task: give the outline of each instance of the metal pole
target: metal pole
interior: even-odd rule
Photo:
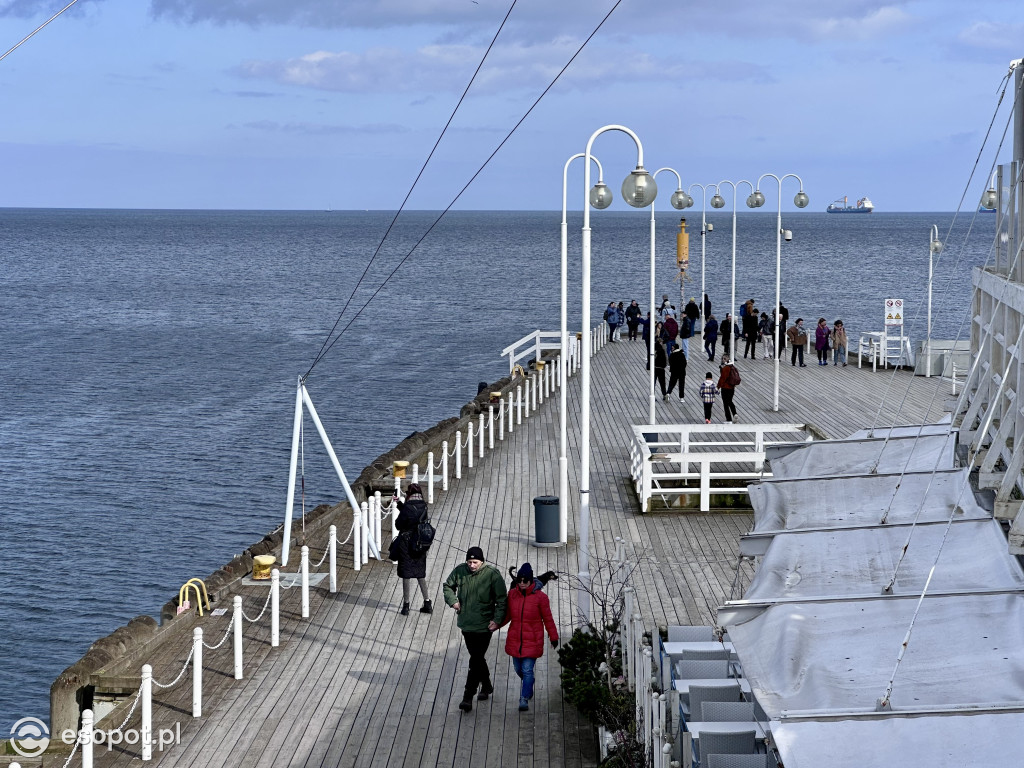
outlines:
[[[434,500],[434,455],[432,451],[428,452],[427,459],[428,463],[427,468],[428,498],[428,503],[433,504]],[[380,517],[378,514],[378,528],[379,526]],[[380,536],[378,530],[378,541],[380,541]]]
[[[82,746],[82,768],[93,768],[94,762],[94,736],[93,732],[94,722],[94,713],[92,709],[85,709],[82,713],[82,726],[80,734],[80,742]]]
[[[141,671],[141,727],[140,740],[142,761],[151,761],[152,755],[152,667],[148,664],[144,664]]]
[[[649,402],[648,423],[652,425],[656,424],[655,387],[655,315],[654,310],[656,286],[656,227],[654,202],[651,206],[650,227],[649,301],[650,314],[647,327],[648,333]]]
[[[309,618],[309,551],[308,546],[303,545],[301,552],[301,614],[302,618]]]
[[[337,592],[337,526],[331,525],[329,529],[329,590],[332,594]],[[379,502],[379,494],[378,496],[378,504]]]
[[[778,200],[778,207],[776,233],[777,242],[776,275],[776,316],[777,322],[781,320],[781,244],[782,240],[781,207],[782,181],[777,178],[779,191]],[[780,365],[780,356],[776,353],[774,363],[773,394],[773,412],[779,412],[779,387]],[[784,328],[776,332],[778,337]]]
[[[286,508],[282,545],[282,566],[288,564],[292,520],[300,436],[302,425],[302,378],[298,379],[294,416],[292,444],[291,448]]]
[[[193,718],[198,718],[202,716],[202,677],[203,655],[203,633],[202,628],[196,627],[193,632],[192,679],[193,686],[192,707],[192,714]]]
[[[233,599],[233,640],[234,662],[234,679],[239,680],[243,679],[243,652],[242,597],[237,595]]]
[[[271,572],[271,647],[277,648],[280,643],[280,570],[275,568]],[[358,570],[358,555],[356,555],[356,570]]]
[[[442,441],[442,491],[447,491],[449,485],[448,468],[448,441]]]
[[[932,303],[933,269],[933,259],[935,251],[935,244],[938,240],[938,226],[933,224],[930,236],[929,253],[928,290],[927,313],[926,356],[926,377],[931,378],[931,357]]]
[[[456,431],[455,448],[455,479],[461,479],[462,475],[462,456],[461,431]]]

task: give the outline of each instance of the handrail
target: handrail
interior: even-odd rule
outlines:
[[[533,355],[535,361],[540,362],[544,350],[561,349],[560,332],[535,330],[502,350],[500,355],[509,357],[509,373],[513,373],[517,362],[526,357]],[[523,345],[529,345],[524,349],[517,351]],[[555,341],[544,341],[551,338]],[[574,334],[570,334],[570,338],[574,338]]]
[[[210,606],[207,589],[204,581],[194,577],[185,582],[179,590],[178,608],[177,611],[179,614],[189,610],[191,606],[186,604],[190,590],[194,590],[197,604],[199,612],[199,616],[203,616],[203,607],[205,602],[206,610],[210,611]]]

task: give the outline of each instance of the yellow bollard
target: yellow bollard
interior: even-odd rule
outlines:
[[[410,461],[395,461],[393,464],[393,477],[396,479],[404,479],[406,476],[406,471],[410,465]]]
[[[258,555],[253,558],[253,565],[252,576],[253,580],[269,580],[271,576],[271,569],[276,561],[276,557],[272,555]]]

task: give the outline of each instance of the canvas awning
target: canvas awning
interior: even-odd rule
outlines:
[[[797,447],[767,448],[766,455],[770,462],[771,473],[774,478],[805,478],[827,476],[928,471],[953,467],[956,433],[921,436],[897,436],[889,439],[837,440],[818,441],[801,444]]]

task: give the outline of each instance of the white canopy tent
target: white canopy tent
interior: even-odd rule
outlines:
[[[867,525],[878,525],[888,508],[887,522],[891,524],[912,522],[920,511],[920,521],[945,521],[954,507],[959,506],[964,511],[957,514],[957,519],[978,519],[990,517],[991,513],[979,505],[968,483],[968,470],[964,468],[910,473],[882,474],[842,478],[826,477],[809,479],[767,480],[749,485],[748,492],[754,511],[754,532],[760,533],[810,528]]]
[[[887,439],[836,440],[818,441],[792,446],[766,448],[766,455],[770,463],[773,478],[801,478],[882,473],[917,472],[953,468],[956,433],[922,436],[898,436]]]
[[[927,523],[912,528],[907,525],[893,527],[778,534],[774,537],[752,583],[744,594],[744,601],[766,601],[844,596],[879,596],[889,581],[909,536],[910,543],[892,589],[895,595],[920,595],[946,532],[946,523]],[[951,527],[929,588],[930,593],[957,591],[1024,590],[1024,572],[1016,559],[1007,550],[1005,537],[998,523],[990,518],[955,522]]]
[[[885,766],[925,766],[932,768],[951,766],[983,766],[987,768],[1019,768],[1024,754],[1024,713],[1017,712],[974,714],[961,713],[912,717],[894,717],[821,721],[783,721],[772,726],[772,736],[786,768],[859,768]]]

